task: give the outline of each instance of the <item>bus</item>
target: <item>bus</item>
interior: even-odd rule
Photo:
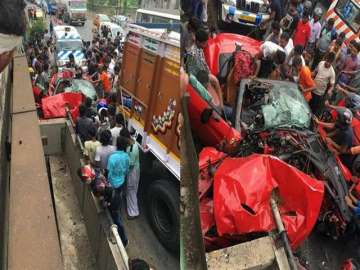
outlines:
[[[338,34],[343,32],[345,35],[345,43],[352,41],[350,40],[355,40],[359,43],[360,17],[360,0],[333,0],[326,14],[326,19],[334,18],[335,22],[334,25]]]
[[[178,10],[152,9],[137,9],[135,19],[135,24],[149,28],[161,28],[168,29],[173,31],[180,32],[180,14]]]

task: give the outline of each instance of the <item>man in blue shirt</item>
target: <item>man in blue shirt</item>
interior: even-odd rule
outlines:
[[[117,151],[113,152],[110,156],[108,160],[107,168],[108,172],[108,180],[113,188],[112,192],[107,197],[110,204],[108,208],[113,219],[113,222],[117,225],[119,234],[122,241],[125,247],[128,245],[128,240],[124,228],[121,216],[120,207],[121,209],[121,195],[124,185],[129,169],[129,157],[126,151],[128,145],[128,141],[126,138],[119,136],[117,139]]]
[[[117,151],[113,152],[110,156],[108,160],[107,168],[108,172],[108,180],[112,186],[113,188],[117,189],[121,188],[125,181],[126,176],[129,170],[129,156],[126,151],[127,146],[127,140],[120,136],[117,139]]]

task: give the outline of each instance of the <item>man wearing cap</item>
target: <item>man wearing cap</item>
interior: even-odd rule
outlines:
[[[0,3],[0,74],[10,62],[13,56],[14,51],[17,46],[21,45],[22,40],[22,36],[26,30],[26,20],[24,8],[26,6],[23,0],[2,0]],[[16,16],[13,15],[16,14]]]
[[[315,122],[319,125],[325,128],[333,130],[327,134],[330,136],[325,139],[330,149],[337,153],[343,164],[350,170],[352,170],[352,164],[354,156],[350,154],[350,150],[353,146],[354,136],[353,129],[351,125],[353,116],[352,112],[346,108],[342,108],[337,110],[337,118],[335,123],[329,123],[323,122],[315,118]]]

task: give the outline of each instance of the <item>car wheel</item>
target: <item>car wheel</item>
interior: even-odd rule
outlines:
[[[179,231],[180,227],[179,198],[179,192],[176,188],[170,181],[162,180],[158,180],[152,183],[147,194],[147,204],[150,223],[156,235],[162,244],[169,250],[175,253],[179,253],[179,243],[180,235]]]

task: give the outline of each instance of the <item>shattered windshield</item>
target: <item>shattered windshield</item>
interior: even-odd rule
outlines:
[[[243,127],[256,130],[270,129],[282,127],[288,127],[292,128],[296,127],[301,129],[310,127],[311,119],[311,114],[310,109],[303,96],[296,84],[288,82],[265,80],[244,81],[240,87],[241,95],[239,95],[239,106],[240,118],[237,118],[236,122],[237,128]]]
[[[67,85],[64,90],[66,92],[80,92],[84,94],[87,97],[93,98],[96,97],[96,91],[91,82],[85,80],[81,80],[75,79],[73,81],[72,79],[71,85]]]
[[[58,41],[58,45],[59,51],[81,50],[82,48],[82,41],[80,40],[60,40],[62,41]]]
[[[284,126],[294,126],[302,128],[309,128],[311,120],[311,116],[310,109],[299,90],[294,85],[284,84],[274,85],[269,94],[269,100],[268,104],[263,105],[261,109],[264,119],[264,129],[279,127]]]

